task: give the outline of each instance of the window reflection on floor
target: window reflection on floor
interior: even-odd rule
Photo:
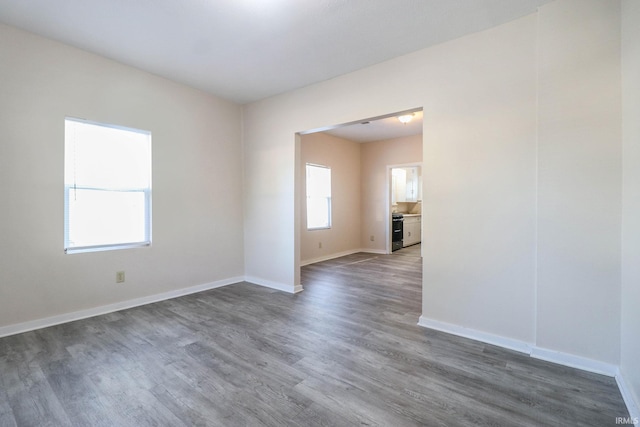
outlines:
[[[392,255],[412,256],[421,257],[421,243],[403,248],[393,252]]]

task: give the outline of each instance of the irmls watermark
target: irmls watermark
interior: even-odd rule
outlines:
[[[638,425],[639,421],[638,417],[616,417],[615,419],[616,425]]]

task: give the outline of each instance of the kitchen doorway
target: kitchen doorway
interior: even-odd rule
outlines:
[[[394,253],[417,245],[421,250],[422,234],[422,162],[394,165],[389,165],[387,175],[387,189],[390,202],[386,216],[389,218],[387,234],[390,241],[387,248],[387,253]],[[416,252],[414,247],[411,253]]]
[[[421,168],[416,180],[416,189],[422,178],[423,126],[422,109],[418,108],[343,124],[298,133],[297,170],[297,248],[298,267],[358,252],[381,254],[391,254],[390,226],[392,193],[389,166]],[[306,199],[304,170],[307,163],[320,164],[331,168],[333,193],[331,202],[333,219],[331,229],[309,230],[306,225]],[[343,165],[355,149],[360,157],[353,162],[351,167]],[[398,118],[403,115],[410,116],[412,120],[403,124]],[[349,149],[336,145],[335,141],[343,141]],[[350,224],[341,228],[341,222]],[[353,185],[353,180],[358,180],[357,185]],[[358,215],[358,222],[352,219]]]

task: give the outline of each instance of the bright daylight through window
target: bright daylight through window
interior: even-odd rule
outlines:
[[[64,248],[66,253],[116,249],[150,245],[151,241],[151,133],[146,131],[96,123],[78,119],[65,118]]]
[[[307,216],[307,230],[331,228],[331,169],[325,166],[306,164],[306,182]]]

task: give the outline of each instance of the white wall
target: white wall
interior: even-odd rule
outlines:
[[[621,371],[636,404],[636,416],[640,416],[640,371],[638,367],[640,359],[640,184],[640,28],[640,3],[636,0],[625,0],[622,4],[622,107],[623,175],[623,216],[622,266]]]
[[[94,55],[5,26],[0,25],[0,195],[3,201],[0,235],[0,333],[17,324],[174,291],[201,284],[229,282],[244,275],[252,281],[290,291],[296,290],[299,252],[300,149],[297,132],[423,107],[425,119],[423,142],[423,222],[431,237],[424,243],[423,318],[599,362],[618,364],[636,402],[640,393],[639,344],[640,256],[640,138],[638,1],[623,0],[622,28],[619,2],[604,0],[557,0],[542,7],[537,14],[293,92],[244,106],[242,139],[240,108],[220,99]],[[153,246],[149,248],[73,255],[63,254],[63,123],[66,115],[150,130],[153,134]],[[114,284],[117,270],[126,270],[126,285]]]
[[[2,203],[0,226],[0,325],[0,331],[11,331],[11,325],[175,291],[188,287],[233,279],[243,275],[242,190],[240,127],[240,107],[220,99],[100,57],[0,24],[0,196]],[[68,255],[63,253],[63,171],[64,119],[66,115],[152,131],[153,145],[153,246],[148,248]],[[115,284],[115,273],[120,270],[126,271],[126,284]]]
[[[425,77],[434,84],[424,97],[438,100],[425,108],[423,172],[423,227],[430,235],[422,244],[424,258],[422,323],[432,321],[461,326],[485,333],[530,343],[534,341],[535,271],[536,90],[535,75],[536,16],[529,16],[513,23],[432,49],[431,67],[438,71]]]
[[[356,252],[360,247],[361,201],[361,144],[324,133],[313,133],[301,136],[301,162],[300,166],[302,170],[300,187],[301,211],[301,225],[300,229],[301,249],[300,259],[302,263],[308,263],[326,259],[342,254]],[[306,162],[331,167],[332,189],[332,225],[330,229],[307,230],[306,223],[306,211],[305,194],[306,182],[304,170]]]
[[[388,229],[390,219],[387,214],[390,202],[389,197],[389,173],[388,166],[422,162],[422,150],[423,140],[422,135],[411,136],[379,141],[362,144],[362,226],[362,235],[361,248],[377,252],[387,252],[386,243],[387,239],[385,235]],[[370,240],[370,235],[374,235],[374,241]]]
[[[506,25],[402,57],[310,87],[245,106],[244,111],[245,134],[246,230],[246,274],[265,283],[278,283],[290,289],[295,285],[294,224],[295,132],[359,120],[423,106],[425,114],[423,163],[425,228],[432,233],[429,244],[422,247],[426,256],[423,316],[529,341],[533,340],[534,311],[535,133],[535,16],[529,16]]]
[[[423,323],[467,330],[478,336],[500,338],[496,341],[563,354],[580,365],[615,366],[620,356],[620,244],[621,188],[619,3],[601,0],[558,0],[542,7],[540,12],[505,25],[439,45],[309,87],[248,105],[244,107],[247,250],[245,259],[247,274],[291,288],[296,284],[295,230],[295,132],[424,107],[423,195],[423,224],[431,236],[423,244]],[[274,231],[267,226],[277,219],[279,225]]]
[[[538,233],[537,346],[618,365],[620,354],[620,260],[621,170],[620,11],[618,2],[595,0],[564,0],[546,5],[539,12],[539,60]]]

